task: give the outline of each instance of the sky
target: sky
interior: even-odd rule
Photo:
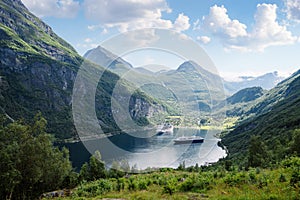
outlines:
[[[61,37],[67,41],[82,55],[88,50],[96,47],[103,42],[121,33],[128,31],[145,28],[158,28],[172,30],[190,38],[200,45],[212,60],[220,74],[227,79],[232,79],[241,75],[251,75],[255,76],[270,72],[278,71],[280,75],[288,76],[300,68],[300,59],[298,59],[300,50],[300,0],[180,0],[21,0],[26,7],[50,26]],[[176,68],[183,60],[169,56],[158,56],[158,52],[154,53],[152,58],[148,51],[147,53],[140,53],[135,56],[129,55],[125,58],[135,66],[141,66],[159,62],[156,58],[160,57],[166,60],[162,65],[168,65],[168,60],[171,68]]]

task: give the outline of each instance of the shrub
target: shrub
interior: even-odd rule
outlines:
[[[134,178],[132,177],[130,177],[129,180],[128,185],[128,189],[131,190],[136,190],[138,187],[136,182]]]
[[[82,184],[77,188],[76,195],[79,197],[93,197],[98,195],[102,195],[113,190],[112,183],[111,184],[110,180],[104,179],[100,179],[94,182],[84,183],[83,181]]]
[[[290,181],[291,186],[298,187],[300,187],[300,171],[299,169],[297,170],[293,170],[292,175]]]
[[[163,193],[168,193],[166,194],[172,195],[175,191],[175,187],[176,189],[175,185],[171,184],[173,183],[168,182],[163,188]]]
[[[123,178],[118,178],[117,181],[116,190],[119,191],[124,190],[125,186],[125,179]]]
[[[186,178],[184,182],[180,185],[180,190],[185,192],[186,191],[191,191],[195,182],[195,180],[189,177],[190,178]]]
[[[138,183],[138,189],[141,190],[147,190],[147,181],[145,180],[140,180]]]
[[[260,188],[267,187],[269,182],[269,180],[267,176],[265,175],[261,176],[258,180],[258,183],[257,187]]]
[[[208,178],[202,177],[198,177],[200,178],[196,179],[196,181],[193,186],[195,188],[193,189],[200,190],[207,190],[211,188],[210,183],[211,182]]]
[[[244,184],[248,182],[247,176],[243,173],[239,173],[235,174],[231,173],[232,174],[227,174],[227,175],[224,179],[224,183],[225,183],[230,186],[241,186],[239,185]]]
[[[279,181],[280,182],[286,182],[287,181],[286,178],[283,174],[280,174]]]

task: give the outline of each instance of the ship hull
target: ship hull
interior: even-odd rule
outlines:
[[[203,143],[204,141],[204,139],[196,139],[194,140],[174,140],[174,143],[177,144],[184,144],[199,143]]]

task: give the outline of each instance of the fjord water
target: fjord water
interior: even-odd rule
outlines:
[[[170,135],[162,135],[158,136],[153,133],[143,133],[143,137],[136,137],[124,133],[109,137],[108,139],[100,139],[74,143],[64,144],[70,151],[70,156],[74,167],[78,170],[84,162],[88,161],[91,154],[89,152],[86,148],[87,145],[92,153],[93,151],[99,150],[105,163],[110,166],[113,161],[127,160],[131,166],[136,165],[138,169],[145,169],[148,167],[170,167],[177,168],[179,164],[185,162],[185,166],[193,166],[197,163],[200,165],[204,165],[213,162],[215,162],[226,156],[226,152],[217,145],[219,139],[214,136],[221,131],[215,130],[201,130],[195,129],[181,128],[179,129],[174,129],[174,133]],[[193,135],[201,136],[205,139],[203,143],[174,145],[173,140],[181,136],[191,136]],[[114,149],[110,149],[111,145],[113,145]],[[150,137],[145,137],[145,134],[146,134]],[[117,152],[115,149],[121,150]]]

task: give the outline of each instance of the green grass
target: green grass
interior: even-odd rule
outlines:
[[[19,37],[13,30],[8,27],[1,24],[0,25],[0,32],[1,30],[2,34],[5,34],[6,38],[0,41],[0,45],[3,46],[5,46],[19,52],[25,52],[35,54],[39,54],[34,48],[20,38]]]
[[[101,179],[90,182],[84,182],[74,189],[72,191],[71,195],[67,197],[61,197],[61,199],[94,199],[111,198],[134,199],[225,199],[278,199],[300,199],[300,160],[298,156],[284,161],[277,167],[273,169],[267,169],[251,168],[247,171],[237,169],[237,167],[232,167],[230,172],[219,166],[211,168],[192,168],[192,172],[169,169],[162,170],[159,172],[154,172],[147,174],[137,174],[117,179],[113,178],[107,179]],[[297,177],[293,183],[293,176]]]

